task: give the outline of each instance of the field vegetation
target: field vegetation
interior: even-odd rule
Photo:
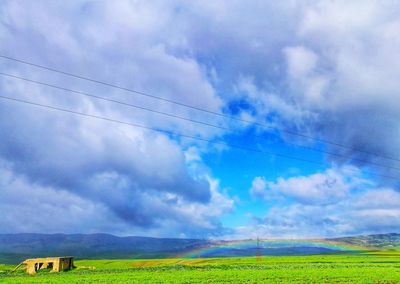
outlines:
[[[323,255],[303,256],[266,256],[259,258],[251,257],[231,258],[167,259],[133,260],[77,260],[75,264],[78,268],[71,271],[58,273],[40,272],[33,276],[26,275],[22,270],[11,272],[13,265],[0,265],[0,283],[7,283],[400,283],[400,252],[380,252],[379,253]]]

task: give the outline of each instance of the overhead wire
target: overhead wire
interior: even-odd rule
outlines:
[[[177,101],[162,97],[153,95],[145,92],[139,91],[129,88],[106,82],[80,75],[75,74],[58,69],[53,68],[16,58],[0,54],[0,58],[2,58],[27,65],[72,77],[94,83],[122,90],[128,92],[158,100],[181,106],[228,119],[268,129],[281,131],[280,132],[308,139],[318,142],[366,154],[382,158],[400,162],[400,158],[391,157],[384,155],[349,146],[333,141],[314,137],[301,133],[271,126],[260,122],[247,120],[215,111],[198,107]]]
[[[91,94],[87,92],[83,92],[44,82],[30,79],[6,73],[0,72],[0,75],[24,81],[48,87],[64,91],[97,99],[122,105],[129,107],[138,109],[182,120],[198,124],[223,130],[233,132],[237,132],[234,129],[197,120],[174,114],[168,113],[150,108],[137,105],[121,101],[100,96]],[[320,149],[305,146],[285,141],[286,144],[299,147],[316,152],[323,153],[328,155],[346,159],[351,161],[369,165],[377,166],[378,167],[400,171],[400,168],[392,166],[385,165],[371,161],[364,160],[355,158],[351,158],[347,156]],[[260,139],[267,140],[263,136],[254,134],[253,136]]]
[[[82,117],[87,117],[101,120],[135,127],[166,134],[173,136],[181,137],[206,142],[212,144],[218,145],[222,145],[227,147],[241,150],[251,152],[259,153],[272,156],[304,162],[314,164],[321,165],[325,166],[325,163],[320,162],[278,153],[252,148],[245,147],[224,142],[212,140],[190,135],[175,132],[163,129],[151,127],[135,123],[123,121],[98,115],[90,114],[63,108],[16,98],[0,95],[0,99],[12,101],[29,105],[36,106],[52,110],[78,115]],[[394,180],[399,180],[398,177],[389,176],[380,174],[373,173],[369,173],[370,175]],[[359,171],[357,170],[348,169],[348,171],[359,173]]]

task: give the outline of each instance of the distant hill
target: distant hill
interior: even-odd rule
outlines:
[[[190,239],[158,238],[142,237],[119,237],[108,234],[37,234],[24,233],[20,234],[0,234],[0,263],[15,263],[27,258],[63,255],[70,255],[77,258],[94,259],[101,259],[108,258],[112,259],[125,258],[160,258],[173,257],[180,253],[182,253],[210,245],[211,241],[204,240]]]
[[[368,248],[378,248],[383,249],[400,248],[400,234],[396,233],[392,233],[388,234],[382,234],[366,235],[350,237],[334,238],[327,240],[330,240],[341,243],[346,244],[365,247]]]
[[[108,234],[34,234],[24,233],[22,234],[0,234],[0,263],[17,263],[27,258],[51,256],[71,255],[78,259],[127,259],[150,258],[162,258],[175,257],[189,253],[200,251],[192,257],[242,256],[255,255],[259,252],[263,255],[302,255],[342,252],[331,247],[302,245],[266,246],[258,248],[254,243],[246,246],[230,246],[228,241],[220,241],[193,239],[159,238],[141,237],[119,237]],[[400,249],[400,234],[383,234],[379,235],[373,235],[337,238],[325,239],[328,241],[351,246],[363,247],[367,249]]]

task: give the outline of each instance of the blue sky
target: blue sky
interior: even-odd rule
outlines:
[[[180,103],[176,104],[53,72],[0,57],[0,87],[2,96],[141,125],[199,138],[191,139],[57,111],[0,98],[0,211],[5,213],[0,220],[0,233],[34,232],[47,233],[105,233],[162,237],[232,238],[266,237],[324,237],[376,233],[397,232],[400,225],[400,195],[398,179],[400,175],[400,109],[399,84],[400,68],[396,61],[400,52],[400,5],[392,1],[279,1],[137,1],[2,1],[0,5],[0,54],[116,85]],[[13,78],[9,74],[218,126],[214,127],[186,121]],[[182,106],[182,104],[209,111],[205,112]],[[240,150],[231,145],[257,151]]]

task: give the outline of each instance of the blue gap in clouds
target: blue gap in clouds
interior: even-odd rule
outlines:
[[[293,176],[309,175],[319,171],[323,171],[327,166],[313,164],[260,153],[245,151],[233,148],[231,148],[221,151],[215,151],[207,153],[203,157],[204,162],[209,166],[214,176],[220,180],[221,188],[227,188],[230,196],[234,196],[238,197],[240,201],[236,204],[236,210],[221,219],[225,226],[236,226],[245,224],[248,220],[246,213],[250,212],[253,216],[263,217],[272,205],[263,200],[257,200],[251,197],[249,193],[253,179],[258,176],[262,176],[269,181],[276,181],[277,177],[287,178]],[[299,147],[295,147],[288,145],[280,138],[276,135],[266,132],[262,134],[253,128],[249,128],[238,134],[229,135],[225,137],[225,143],[242,147],[259,149],[259,150],[283,154],[311,160],[323,163],[324,159],[323,153],[313,152]],[[263,137],[261,138],[255,137],[255,135]]]
[[[254,115],[256,111],[256,109],[246,100],[242,98],[240,98],[240,99],[229,102],[229,103],[224,111],[226,113],[233,116],[238,115],[239,115],[241,111],[244,111],[249,112],[249,113]]]

